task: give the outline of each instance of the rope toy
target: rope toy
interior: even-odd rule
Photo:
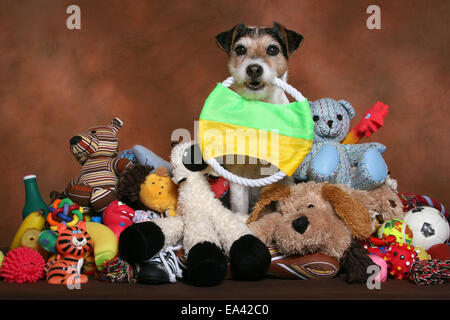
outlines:
[[[68,198],[55,200],[49,207],[49,213],[47,216],[47,221],[50,226],[50,230],[57,231],[57,226],[60,222],[66,224],[66,226],[71,227],[75,226],[78,222],[83,220],[83,208],[76,204]]]
[[[412,266],[410,270],[410,281],[416,284],[423,285],[439,284],[443,284],[448,282],[450,278],[450,260],[440,260],[437,259],[433,260],[426,260],[415,262]]]
[[[406,212],[418,206],[429,206],[434,208],[440,211],[444,215],[446,219],[450,222],[450,214],[443,204],[436,200],[428,196],[412,193],[398,193],[398,195],[401,200],[403,204],[403,211]]]
[[[136,273],[131,265],[119,257],[117,255],[116,257],[103,263],[103,268],[100,275],[100,280],[102,281],[116,283],[128,283],[132,284],[136,283],[136,279],[137,277]]]
[[[279,137],[287,137],[287,144],[293,149],[301,150],[303,159],[307,155],[312,145],[314,125],[310,113],[308,101],[298,90],[279,78],[275,78],[273,84],[292,96],[298,102],[297,106],[303,107],[302,110],[296,110],[301,117],[300,119],[288,119],[291,121],[303,121],[304,128],[301,137],[294,135],[287,135],[279,134]],[[216,172],[227,180],[237,184],[249,187],[261,187],[278,182],[287,176],[292,174],[291,170],[295,171],[302,160],[298,156],[293,159],[288,159],[285,169],[281,169],[281,164],[279,171],[267,177],[256,179],[250,179],[241,177],[234,174],[222,167],[214,157],[210,157],[205,160]],[[234,81],[234,77],[229,77],[221,84],[227,88],[232,85]],[[204,113],[203,110],[200,119],[200,139],[202,139],[202,121],[215,120],[213,119],[203,119]],[[290,142],[297,140],[300,145],[293,147]],[[245,127],[245,125],[235,124],[231,123],[237,127]],[[205,151],[204,147],[200,141],[203,155]],[[279,154],[283,154],[285,150],[280,150]],[[250,125],[249,128],[258,129]],[[308,108],[307,112],[303,110]],[[310,122],[308,116],[310,116],[311,120]],[[300,163],[295,163],[299,161],[300,159]],[[229,115],[228,113],[225,117]]]

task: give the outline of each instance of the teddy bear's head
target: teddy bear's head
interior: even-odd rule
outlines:
[[[330,98],[323,98],[311,103],[310,104],[311,111],[313,116],[315,136],[315,139],[324,140],[324,139],[337,141],[340,142],[346,137],[349,129],[350,121],[355,115],[355,111],[348,101],[342,100],[337,101]]]
[[[70,150],[79,163],[83,164],[90,158],[102,156],[113,157],[117,155],[119,144],[118,132],[124,123],[119,118],[115,118],[106,126],[98,126],[90,128],[88,130],[78,134],[70,139]]]

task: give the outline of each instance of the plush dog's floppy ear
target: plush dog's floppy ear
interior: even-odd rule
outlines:
[[[238,24],[231,29],[227,31],[221,33],[216,36],[216,44],[222,49],[229,55],[230,55],[236,38],[236,35],[245,28],[243,24]]]
[[[368,209],[360,202],[344,191],[336,185],[325,184],[322,188],[322,194],[324,198],[332,204],[336,213],[346,224],[354,238],[362,240],[366,239],[370,236],[372,232],[370,216]]]
[[[287,29],[280,24],[276,22],[275,21],[272,30],[284,41],[283,45],[285,46],[285,55],[288,57],[296,50],[298,49],[303,40],[303,36],[294,31],[290,30]]]
[[[249,223],[257,220],[261,218],[264,214],[276,211],[278,205],[278,201],[285,199],[290,195],[290,189],[288,186],[279,184],[273,184],[264,188],[256,204],[255,205],[251,214],[247,221]]]

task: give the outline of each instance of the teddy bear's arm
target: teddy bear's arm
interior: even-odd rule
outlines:
[[[312,158],[312,152],[309,152],[305,158],[297,169],[294,173],[293,175],[295,178],[299,180],[304,181],[308,180],[307,175],[307,171],[310,165]]]
[[[249,224],[249,228],[256,237],[258,238],[267,246],[271,244],[276,227],[278,224],[281,217],[281,214],[277,212],[273,212],[263,216],[263,217]]]

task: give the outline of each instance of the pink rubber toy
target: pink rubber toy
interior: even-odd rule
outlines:
[[[374,279],[376,281],[384,282],[387,280],[388,272],[388,268],[386,263],[384,259],[379,256],[375,255],[369,255],[369,256],[375,264],[376,264],[380,267],[380,271]]]

